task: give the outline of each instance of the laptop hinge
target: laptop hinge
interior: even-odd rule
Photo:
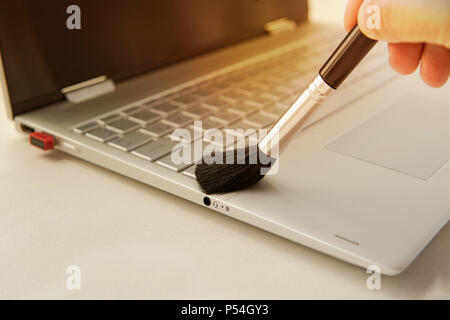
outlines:
[[[297,23],[293,20],[286,18],[282,18],[266,23],[264,26],[265,31],[271,35],[273,35],[289,31],[295,30],[297,27]]]
[[[80,103],[97,97],[111,92],[115,91],[115,85],[113,81],[105,76],[102,76],[95,78],[63,88],[61,91],[65,96],[68,101],[74,103]]]

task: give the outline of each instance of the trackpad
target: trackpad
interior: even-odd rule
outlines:
[[[425,180],[429,178],[449,160],[450,146],[449,117],[449,106],[429,101],[419,96],[410,95],[397,102],[369,120],[353,129],[349,132],[338,138],[326,146],[327,149],[410,175]]]

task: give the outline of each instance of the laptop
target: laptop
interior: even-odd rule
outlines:
[[[376,266],[386,275],[397,275],[405,269],[449,220],[449,88],[431,89],[422,84],[417,76],[399,77],[388,66],[385,44],[379,43],[347,80],[310,119],[303,130],[280,157],[278,172],[248,190],[222,195],[207,195],[202,193],[195,180],[195,162],[176,164],[170,155],[176,146],[195,143],[195,137],[181,138],[173,133],[181,127],[189,132],[234,128],[269,129],[314,76],[345,34],[342,28],[308,22],[307,0],[173,0],[169,1],[5,0],[0,3],[1,86],[8,115],[20,133],[28,136],[31,144],[42,149],[55,149],[119,173],[197,204],[360,267]],[[226,146],[201,134],[202,145]],[[194,128],[194,121],[202,121],[202,128]]]

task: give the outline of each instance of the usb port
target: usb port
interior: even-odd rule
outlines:
[[[20,126],[21,130],[25,133],[32,133],[36,131],[32,128],[26,125],[22,124]]]

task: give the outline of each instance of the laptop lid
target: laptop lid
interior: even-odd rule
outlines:
[[[265,23],[284,17],[300,22],[307,19],[307,0],[121,0],[1,0],[0,5],[0,47],[13,116],[21,114],[64,99],[61,89],[104,75],[116,83],[126,79],[178,61],[263,34]]]

